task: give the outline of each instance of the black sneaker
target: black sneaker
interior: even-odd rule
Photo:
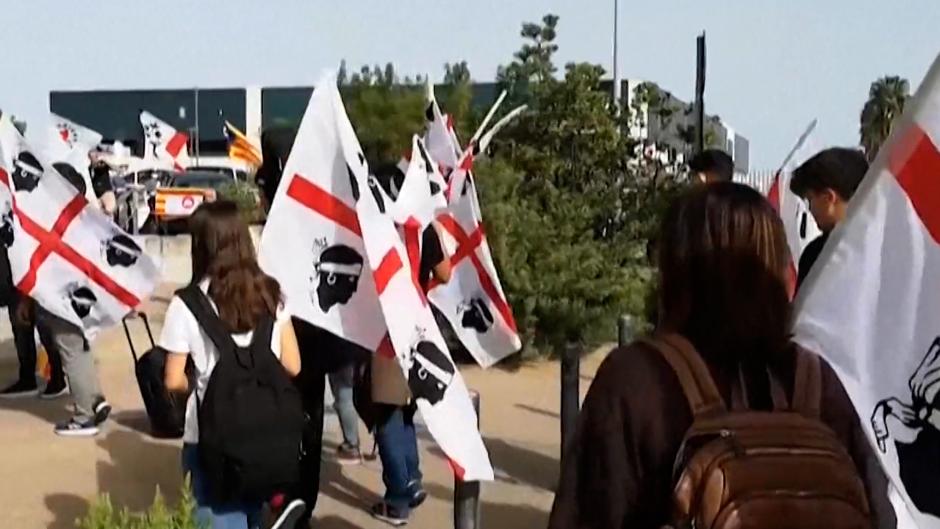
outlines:
[[[426,500],[428,496],[427,491],[421,487],[414,492],[411,499],[409,503],[409,508],[414,509],[420,507]]]
[[[49,400],[60,398],[68,393],[68,387],[65,381],[50,381],[39,395],[40,399]]]
[[[294,529],[303,516],[305,511],[306,506],[305,502],[299,499],[294,499],[287,504],[280,512],[278,516],[267,529]]]
[[[99,432],[99,428],[95,423],[93,419],[87,421],[81,422],[73,418],[66,422],[58,424],[53,431],[58,435],[66,437],[90,437],[94,436]]]
[[[389,524],[396,527],[407,525],[408,521],[407,516],[402,515],[397,508],[385,502],[381,502],[376,504],[371,508],[370,512],[373,518],[383,521]]]
[[[344,466],[353,465],[358,465],[362,463],[362,456],[358,447],[355,447],[346,443],[342,443],[337,449],[336,454],[336,459],[339,464]]]
[[[99,397],[96,402],[93,408],[94,416],[94,424],[98,426],[105,422],[108,418],[112,410],[112,406],[102,397]]]
[[[35,381],[31,382],[21,380],[0,391],[0,398],[7,399],[16,399],[36,396],[38,392],[38,386]]]

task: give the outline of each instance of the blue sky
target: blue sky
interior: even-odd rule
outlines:
[[[208,87],[311,84],[323,68],[335,66],[344,57],[350,64],[394,62],[401,74],[429,73],[440,79],[445,61],[467,60],[475,80],[490,80],[521,43],[518,33],[522,21],[538,20],[546,11],[560,15],[558,63],[585,60],[611,67],[612,0],[345,0],[163,0],[156,2],[117,0],[5,0],[2,7],[4,24],[0,36],[4,81],[0,83],[0,106],[37,124],[46,121],[49,89]],[[822,144],[857,144],[858,115],[871,81],[887,73],[905,76],[916,88],[940,47],[940,0],[877,1],[873,0],[621,0],[621,69],[626,77],[654,80],[678,96],[689,100],[694,86],[694,36],[706,29],[709,55],[706,106],[751,140],[752,167],[769,168],[778,165],[802,129],[812,118],[820,119],[819,138]]]

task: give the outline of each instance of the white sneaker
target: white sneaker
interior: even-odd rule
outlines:
[[[93,419],[88,421],[80,422],[73,418],[66,422],[58,424],[53,431],[58,435],[66,437],[91,437],[99,434],[99,429]]]

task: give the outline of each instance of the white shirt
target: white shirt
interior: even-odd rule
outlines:
[[[194,362],[196,378],[196,391],[188,400],[186,409],[183,442],[197,444],[199,437],[196,394],[203,400],[210,376],[218,360],[219,352],[210,338],[200,327],[195,317],[184,303],[178,296],[174,296],[167,309],[159,342],[160,346],[170,352],[190,355]],[[281,329],[283,324],[290,321],[290,315],[285,311],[279,308],[272,335],[271,350],[278,359],[281,354]],[[253,332],[231,335],[237,346],[248,347],[251,343]],[[207,279],[200,284],[201,291],[207,292],[209,283]],[[214,302],[210,299],[211,305],[215,308]]]

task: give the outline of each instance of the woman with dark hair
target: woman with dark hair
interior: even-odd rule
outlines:
[[[254,246],[247,226],[234,203],[225,200],[201,205],[189,219],[192,238],[192,285],[197,285],[206,296],[238,347],[250,347],[254,333],[266,321],[274,320],[270,349],[279,360],[286,373],[292,377],[300,372],[300,356],[290,317],[283,309],[281,290],[276,280],[263,273],[256,260]],[[181,297],[177,294],[171,301],[167,310],[160,345],[168,351],[165,376],[168,391],[186,392],[189,384],[186,372],[187,359],[191,356],[195,370],[196,387],[187,405],[182,457],[184,471],[190,474],[197,507],[197,519],[212,529],[253,529],[258,527],[261,506],[244,504],[227,506],[209,505],[207,477],[201,467],[198,451],[199,435],[198,402],[204,402],[211,374],[219,361],[219,350]],[[287,506],[273,527],[289,527],[303,514],[304,502],[296,501]]]
[[[756,191],[734,183],[715,183],[690,190],[673,204],[664,219],[658,252],[659,286],[659,323],[654,337],[677,336],[712,381],[715,401],[743,403],[743,411],[779,411],[778,400],[788,398],[796,408],[796,365],[805,358],[790,341],[791,302],[787,287],[788,249],[782,223],[770,204]],[[599,369],[584,402],[575,439],[565,452],[560,482],[549,527],[579,529],[660,528],[674,521],[676,472],[684,469],[686,451],[679,457],[681,445],[701,409],[693,410],[684,390],[690,376],[673,368],[673,360],[655,346],[655,341],[641,341],[611,352]],[[862,476],[873,517],[881,527],[894,526],[893,512],[886,496],[886,481],[845,392],[832,370],[822,362],[816,378],[818,390],[816,426],[830,428],[838,451],[845,454],[849,474]]]

